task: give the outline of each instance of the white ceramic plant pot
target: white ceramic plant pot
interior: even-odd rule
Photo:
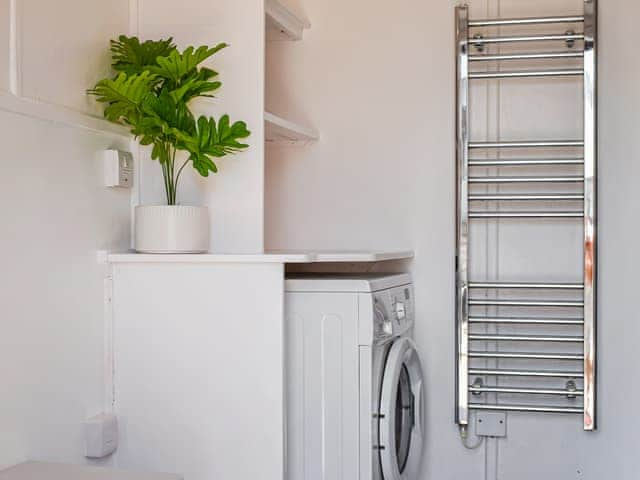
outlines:
[[[185,206],[163,206],[144,205],[135,207],[135,251],[143,253],[203,253],[209,251],[209,216],[207,207]]]

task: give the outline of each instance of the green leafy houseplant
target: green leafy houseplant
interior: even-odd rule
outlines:
[[[227,46],[223,42],[212,48],[204,46],[197,48],[189,47],[180,53],[171,39],[141,42],[137,37],[122,36],[111,41],[113,68],[117,73],[115,77],[102,79],[88,93],[96,96],[97,101],[105,104],[104,115],[109,121],[127,126],[141,144],[152,146],[151,158],[159,161],[162,168],[167,205],[176,205],[178,182],[185,167],[190,163],[197,172],[204,177],[218,170],[213,158],[219,158],[246,149],[248,145],[240,142],[250,134],[244,121],[232,122],[227,114],[217,120],[203,115],[196,119],[189,107],[190,101],[200,97],[210,97],[223,85],[217,80],[218,72],[199,65]],[[178,151],[187,153],[187,158],[176,169],[176,155]]]

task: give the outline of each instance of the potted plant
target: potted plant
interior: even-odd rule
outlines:
[[[195,253],[208,251],[209,245],[209,216],[207,207],[185,206],[177,204],[179,180],[188,163],[203,177],[218,171],[214,159],[245,150],[249,145],[240,142],[251,134],[243,121],[231,122],[228,114],[217,119],[205,116],[195,117],[189,107],[190,102],[199,97],[210,97],[223,85],[217,80],[218,72],[199,65],[227,46],[224,42],[214,47],[189,47],[180,52],[171,39],[140,42],[137,37],[122,36],[111,42],[113,69],[117,72],[115,77],[102,79],[88,93],[95,96],[98,101],[105,104],[104,115],[107,120],[127,126],[141,145],[151,146],[151,158],[159,162],[163,174],[166,205],[153,205],[137,206],[135,210],[135,247],[137,251],[151,253]]]

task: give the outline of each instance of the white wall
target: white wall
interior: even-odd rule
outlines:
[[[393,2],[306,0],[303,6],[313,26],[301,43],[269,44],[267,62],[267,109],[317,126],[323,138],[317,145],[303,148],[269,147],[266,163],[266,248],[394,248],[412,246],[417,254],[411,268],[415,280],[419,323],[415,334],[423,354],[428,379],[427,408],[428,436],[423,479],[487,478],[492,479],[635,478],[633,448],[639,426],[628,400],[640,394],[639,387],[632,381],[633,347],[622,339],[638,338],[638,319],[632,293],[638,261],[632,250],[638,227],[631,219],[640,208],[633,183],[637,177],[638,85],[640,74],[633,55],[633,22],[640,12],[636,1],[601,2],[600,49],[600,330],[599,400],[600,430],[593,434],[582,433],[580,417],[509,415],[507,439],[490,441],[477,450],[468,452],[461,446],[453,419],[454,389],[453,265],[454,253],[454,88],[453,1]],[[553,102],[529,80],[516,84],[528,90],[524,98],[514,84],[493,82],[472,91],[473,109],[486,112],[473,117],[474,135],[479,138],[580,137],[579,82],[562,80],[553,82]],[[473,251],[475,272],[512,279],[524,269],[533,277],[552,267],[556,280],[579,278],[580,260],[571,245],[579,247],[580,227],[541,222],[539,231],[519,235],[510,227],[476,229],[478,248]],[[580,0],[525,2],[511,0],[470,1],[472,16],[560,14],[581,11]],[[485,240],[497,240],[510,257],[498,256]],[[535,265],[525,248],[543,249]],[[550,242],[549,231],[564,243]]]
[[[9,91],[9,61],[10,29],[9,23],[10,17],[10,0],[2,0],[0,3],[0,18],[4,19],[2,23],[2,27],[0,29],[0,63],[3,67],[0,71],[0,91]]]
[[[201,101],[198,109],[202,114],[218,116],[227,112],[233,120],[245,120],[252,134],[247,142],[251,145],[247,152],[217,160],[219,173],[202,180],[192,168],[184,171],[177,200],[184,204],[203,204],[209,207],[211,216],[211,250],[217,253],[250,253],[261,252],[263,248],[263,204],[264,176],[263,148],[264,143],[263,108],[264,7],[260,0],[240,2],[232,0],[190,0],[186,9],[184,2],[138,0],[133,2],[137,16],[137,32],[143,39],[173,37],[180,47],[191,45],[214,45],[220,42],[228,42],[230,47],[217,54],[210,63],[219,74],[223,85],[215,99]],[[139,199],[143,203],[164,203],[160,168],[155,161],[145,160],[142,165],[142,182]]]
[[[12,464],[28,458],[75,462],[83,462],[82,420],[103,409],[103,267],[96,263],[96,249],[126,249],[129,235],[129,191],[107,191],[102,186],[102,166],[93,156],[104,148],[128,148],[128,138],[117,135],[100,122],[55,106],[45,109],[48,114],[78,121],[78,126],[64,126],[35,118],[38,108],[0,92],[0,142],[2,146],[3,177],[0,192],[0,216],[3,220],[0,261],[3,271],[0,287],[0,303],[3,309],[0,327],[0,465]],[[24,94],[78,110],[92,111],[84,101],[84,91],[107,65],[102,57],[92,56],[89,52],[107,48],[107,38],[127,29],[127,0],[78,2],[65,0],[56,3],[21,1],[16,23],[21,46],[18,62]],[[0,90],[8,90],[9,0],[0,3]],[[11,106],[30,105],[31,116],[6,112]],[[62,11],[75,14],[58,15]]]

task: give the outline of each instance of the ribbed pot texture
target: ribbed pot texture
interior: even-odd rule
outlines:
[[[142,253],[174,254],[183,253],[206,253],[209,249],[209,216],[207,207],[195,206],[188,206],[144,205],[135,207],[135,251]]]

